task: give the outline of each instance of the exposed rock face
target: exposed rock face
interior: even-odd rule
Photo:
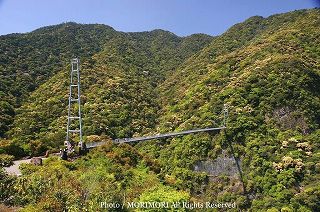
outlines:
[[[41,166],[42,164],[42,158],[38,157],[33,157],[30,162],[31,164]]]
[[[224,151],[219,157],[214,160],[199,161],[195,164],[194,169],[194,171],[203,172],[209,173],[208,174],[208,175],[212,176],[227,175],[225,176],[235,177],[237,176],[239,171],[238,171],[234,157],[227,155]]]

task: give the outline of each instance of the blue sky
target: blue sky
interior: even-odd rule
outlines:
[[[193,33],[204,33],[212,35],[217,35],[222,33],[234,24],[241,22],[254,15],[258,15],[266,17],[273,14],[286,12],[298,9],[320,7],[320,0],[0,0],[0,35],[18,32],[29,32],[40,27],[70,21],[81,23],[102,23],[111,26],[117,30],[122,31],[145,31],[159,28],[171,31],[178,35],[182,36],[189,35]]]

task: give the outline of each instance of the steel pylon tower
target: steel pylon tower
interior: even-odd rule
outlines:
[[[226,127],[227,127],[227,119],[229,114],[228,109],[228,108],[227,104],[224,104],[223,109],[223,126]]]
[[[81,96],[80,89],[80,62],[78,58],[75,58],[71,60],[70,83],[69,92],[68,111],[67,128],[67,132],[65,144],[68,150],[68,152],[70,152],[74,151],[74,147],[76,143],[75,141],[72,141],[71,135],[74,134],[79,134],[79,140],[78,144],[81,150],[83,148],[82,131],[81,105],[80,96]]]

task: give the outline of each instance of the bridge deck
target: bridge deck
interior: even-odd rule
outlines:
[[[223,126],[222,127],[212,128],[195,129],[191,130],[177,132],[173,132],[169,133],[155,135],[142,137],[126,138],[120,139],[116,139],[112,141],[115,143],[119,143],[117,144],[124,143],[128,143],[132,142],[145,141],[150,140],[163,138],[172,137],[189,134],[196,133],[212,131],[224,129],[227,127]],[[97,142],[95,143],[88,143],[87,146],[88,149],[96,147],[104,144],[106,142]]]

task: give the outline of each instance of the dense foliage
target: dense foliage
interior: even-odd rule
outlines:
[[[204,133],[169,139],[145,142],[137,144],[116,146],[110,143],[73,162],[66,162],[53,158],[48,159],[43,167],[29,166],[22,167],[23,175],[17,178],[10,177],[1,172],[1,189],[5,190],[0,200],[8,205],[22,206],[27,211],[99,210],[100,201],[122,202],[124,197],[129,201],[186,201],[235,202],[238,208],[255,211],[320,211],[320,128],[320,13],[319,9],[296,11],[264,18],[254,17],[234,26],[220,36],[215,37],[199,34],[181,38],[169,32],[159,30],[137,33],[121,33],[102,25],[81,25],[70,23],[40,29],[31,33],[2,36],[0,44],[3,52],[0,65],[1,82],[0,93],[0,153],[4,162],[12,160],[8,155],[20,156],[43,154],[47,149],[57,150],[65,138],[66,107],[68,92],[68,74],[70,67],[64,63],[73,55],[79,55],[82,61],[81,68],[84,131],[86,141],[99,141],[113,138],[134,136],[220,125],[222,105],[227,104],[229,109],[228,129],[220,133]],[[235,175],[227,168],[222,171],[212,164],[216,161],[226,161],[230,157],[235,159],[239,173]],[[210,164],[212,173],[196,171],[196,164],[203,162]],[[37,51],[45,51],[38,58]]]

